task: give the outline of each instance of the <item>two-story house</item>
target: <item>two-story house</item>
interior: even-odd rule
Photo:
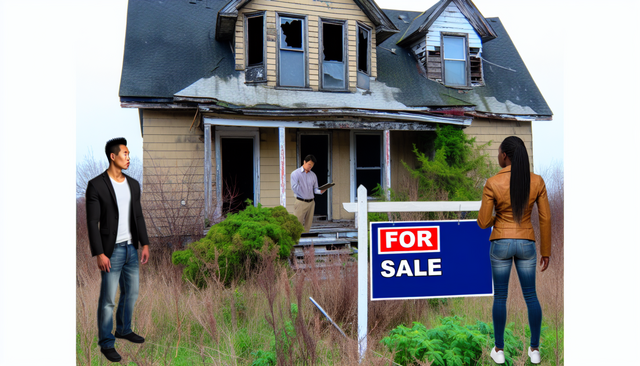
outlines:
[[[412,147],[440,125],[457,125],[482,143],[493,139],[490,154],[495,155],[499,141],[510,135],[520,135],[532,156],[532,120],[551,120],[552,113],[498,18],[485,18],[470,0],[440,0],[423,12],[382,9],[372,0],[129,0],[120,100],[123,108],[138,108],[145,156],[178,173],[186,167],[197,165],[208,215],[221,208],[223,191],[232,184],[243,196],[265,206],[284,205],[292,213],[294,200],[288,177],[307,154],[314,154],[318,160],[314,170],[321,184],[332,180],[337,185],[316,200],[316,215],[329,220],[353,219],[353,215],[343,210],[341,202],[355,202],[356,189],[361,183],[370,190],[377,186],[394,187],[406,171],[400,160],[416,165]],[[145,177],[153,173],[145,166]]]

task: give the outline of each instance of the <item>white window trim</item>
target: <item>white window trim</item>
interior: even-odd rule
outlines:
[[[441,55],[442,81],[445,86],[456,88],[470,88],[471,84],[470,77],[470,68],[469,45],[469,35],[465,33],[441,32],[441,45],[440,43]],[[459,37],[464,39],[464,47],[465,61],[465,85],[448,85],[445,75],[446,74],[445,69],[446,68],[445,63],[445,53],[444,38],[447,37]],[[463,60],[448,59],[450,60],[459,61]]]

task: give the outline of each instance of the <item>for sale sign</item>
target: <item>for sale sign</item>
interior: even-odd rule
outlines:
[[[475,220],[450,221],[402,222],[372,222],[370,228],[371,300],[432,298],[437,297],[486,296],[494,295],[491,275],[489,229],[480,229]]]

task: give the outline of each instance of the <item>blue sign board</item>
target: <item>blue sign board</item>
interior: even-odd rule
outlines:
[[[475,296],[493,296],[493,286],[489,253],[490,249],[490,229],[480,229],[475,220],[450,221],[388,222],[371,222],[370,227],[370,244],[371,300],[383,300]]]

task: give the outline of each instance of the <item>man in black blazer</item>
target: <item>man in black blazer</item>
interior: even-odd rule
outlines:
[[[141,191],[139,182],[121,172],[130,166],[129,152],[125,138],[118,138],[107,141],[105,152],[109,161],[109,167],[105,172],[89,181],[86,192],[86,210],[90,248],[92,255],[97,257],[97,265],[101,272],[102,280],[98,308],[98,323],[99,337],[98,344],[108,361],[117,362],[122,358],[115,349],[115,338],[121,338],[137,343],[144,343],[144,338],[134,333],[131,328],[133,309],[138,296],[139,280],[138,247],[142,243],[141,264],[147,263],[149,256],[149,241],[140,201]],[[115,337],[112,333],[116,291],[120,284],[120,298],[116,315],[116,328]]]

